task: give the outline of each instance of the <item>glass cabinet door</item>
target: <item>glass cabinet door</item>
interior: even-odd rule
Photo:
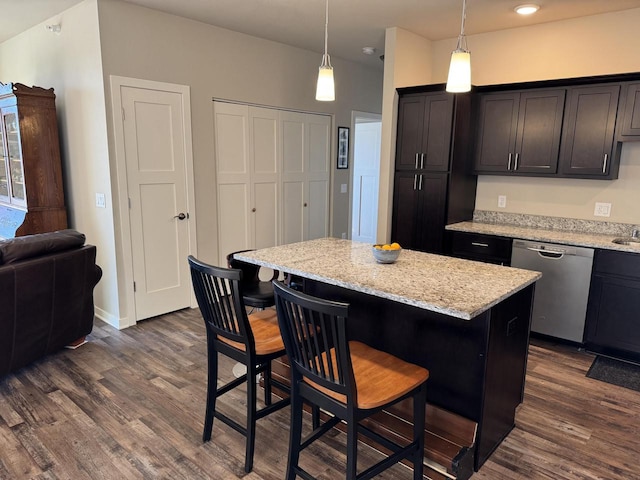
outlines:
[[[12,108],[2,115],[5,128],[6,141],[8,153],[8,163],[10,183],[9,189],[10,197],[10,203],[18,205],[26,205],[26,193],[25,189],[22,152],[20,141],[20,134],[18,124],[18,117],[17,110]]]
[[[0,202],[9,203],[9,189],[8,166],[7,168],[8,160],[8,152],[6,146],[4,130],[0,124]]]

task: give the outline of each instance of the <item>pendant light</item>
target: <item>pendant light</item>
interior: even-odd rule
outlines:
[[[458,93],[471,91],[471,80],[470,53],[467,48],[466,38],[464,32],[464,28],[466,16],[466,0],[463,0],[461,31],[458,37],[456,49],[452,52],[446,89],[447,92]]]
[[[325,36],[324,48],[324,52],[318,74],[316,96],[316,100],[321,101],[335,101],[335,89],[334,84],[333,69],[330,62],[330,57],[327,51],[328,29],[328,6],[329,0],[326,0]]]

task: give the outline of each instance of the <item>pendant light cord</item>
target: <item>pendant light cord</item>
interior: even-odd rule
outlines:
[[[328,16],[329,4],[329,0],[326,0],[326,5],[325,28],[325,33],[324,52],[321,67],[331,68],[331,65],[328,53]]]
[[[325,38],[324,49],[324,53],[326,56],[328,49],[328,6],[329,2],[330,1],[326,0],[326,6],[325,27]]]
[[[461,50],[467,51],[467,46],[465,34],[464,32],[466,16],[466,0],[463,0],[462,12],[461,25],[461,30],[457,42],[456,50],[460,51]]]

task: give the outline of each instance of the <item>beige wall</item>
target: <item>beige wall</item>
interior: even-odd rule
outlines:
[[[97,246],[97,263],[103,268],[103,276],[95,290],[95,303],[97,316],[116,324],[118,313],[117,277],[115,263],[114,225],[111,204],[105,113],[96,0],[87,0],[66,11],[0,44],[0,81],[21,83],[55,89],[69,225],[85,234],[88,242]],[[108,208],[95,208],[95,192],[105,193]],[[61,33],[57,35],[45,30],[44,25],[61,23]]]
[[[350,126],[352,110],[381,113],[382,72],[332,57],[336,84],[336,102],[325,103],[315,101],[315,83],[321,55],[316,53],[253,37],[118,1],[99,1],[99,14],[105,87],[108,88],[109,75],[115,75],[188,85],[191,89],[193,138],[198,238],[198,254],[203,260],[214,262],[217,258],[217,241],[215,175],[213,132],[212,97],[334,115],[333,136],[337,126]],[[349,171],[335,169],[335,140],[332,156],[332,233],[337,236],[348,231],[349,194],[340,194],[340,184],[349,182]],[[109,125],[110,145],[113,149],[113,136]],[[111,100],[107,97],[107,111]]]
[[[328,114],[334,117],[333,136],[338,125],[350,126],[352,110],[381,113],[382,72],[332,57],[336,80],[336,103],[315,102],[315,83],[321,54],[279,44],[115,0],[85,0],[76,6],[0,45],[0,80],[56,88],[70,225],[86,234],[89,242],[98,245],[98,262],[104,270],[103,278],[96,288],[96,312],[100,317],[118,327],[126,312],[124,291],[130,287],[123,282],[123,246],[117,217],[115,160],[109,77],[114,75],[190,86],[196,195],[198,255],[206,261],[216,262],[217,256],[216,205],[212,97]],[[349,183],[349,170],[335,170],[335,141],[332,156],[332,185],[333,189],[331,229],[335,235],[349,231],[349,193],[339,193],[340,183]],[[95,208],[95,192],[106,193],[107,209]],[[62,23],[62,33],[58,36],[46,31],[44,24]]]
[[[467,39],[472,58],[472,83],[482,85],[630,72],[640,72],[640,37],[637,32],[640,21],[640,8],[619,12],[471,36]],[[619,179],[611,181],[568,179],[544,179],[520,177],[479,176],[476,209],[600,220],[604,219],[593,215],[595,202],[612,202],[611,222],[640,223],[640,210],[637,206],[640,200],[640,145],[630,143],[623,145]],[[433,43],[433,83],[446,82],[450,54],[455,45],[455,38]],[[507,195],[507,209],[497,209],[497,195]]]

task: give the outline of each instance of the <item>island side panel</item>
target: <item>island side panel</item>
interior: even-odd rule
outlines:
[[[530,323],[534,285],[530,286],[516,293],[491,309],[490,330],[488,339],[482,413],[482,418],[478,425],[478,437],[476,455],[476,470],[484,463],[495,449],[515,426],[515,409],[523,400],[530,331]]]

